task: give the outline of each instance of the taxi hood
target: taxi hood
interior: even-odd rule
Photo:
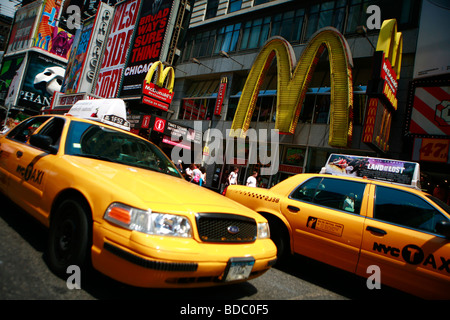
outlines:
[[[79,176],[92,177],[91,183],[97,185],[96,187],[100,189],[105,189],[105,194],[115,194],[114,199],[108,199],[112,202],[115,201],[138,207],[142,209],[149,209],[156,211],[176,213],[197,212],[225,213],[244,214],[252,217],[256,219],[259,215],[246,207],[219,194],[204,187],[199,186],[180,178],[149,170],[133,167],[115,163],[111,163],[85,158],[75,157],[72,161],[74,165],[88,172]]]

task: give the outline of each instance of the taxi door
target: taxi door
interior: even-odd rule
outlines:
[[[367,202],[364,190],[366,184],[357,182],[332,178],[315,177],[298,186],[289,197],[281,201],[281,210],[290,223],[293,231],[294,252],[298,253],[348,271],[355,272],[358,260],[365,217],[363,209]],[[356,208],[346,210],[344,202],[347,195],[356,200]]]
[[[443,236],[436,233],[435,228],[436,222],[443,220],[449,220],[447,216],[423,196],[394,188],[371,185],[368,217],[364,229],[360,260],[358,264],[357,274],[366,277],[374,275],[374,279],[379,276],[382,283],[424,298],[433,299],[450,299],[450,241]],[[371,266],[376,266],[379,274],[375,275]]]
[[[54,156],[36,147],[29,144],[28,140],[30,135],[42,125],[48,118],[42,117],[30,119],[30,122],[20,128],[8,139],[9,155],[10,163],[8,169],[10,176],[10,180],[8,190],[8,196],[15,202],[19,204],[39,218],[38,212],[42,211],[40,207],[47,177],[49,171],[53,166]]]

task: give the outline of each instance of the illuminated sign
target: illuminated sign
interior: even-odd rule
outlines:
[[[419,138],[414,138],[414,145],[412,157],[413,161],[423,161],[445,163],[450,164],[450,139]]]
[[[329,146],[346,147],[351,143],[353,125],[351,119],[353,103],[352,75],[351,71],[352,61],[350,50],[345,38],[336,29],[329,27],[320,30],[311,37],[297,64],[292,47],[289,42],[280,37],[274,37],[268,40],[256,58],[243,89],[236,111],[232,126],[231,135],[245,137],[255,108],[259,90],[268,69],[276,56],[277,62],[278,81],[275,129],[279,129],[280,133],[286,133],[293,134],[297,125],[302,106],[308,87],[321,54],[327,49],[329,55],[331,78],[331,98],[330,113],[334,116],[330,118]]]
[[[170,23],[169,24],[175,1],[171,0],[161,0],[157,1],[143,1],[141,11],[138,22],[136,24],[134,39],[131,42],[130,49],[122,80],[121,90],[119,96],[139,96],[142,90],[142,82],[152,62],[161,61],[165,61],[165,48],[169,46]]]
[[[142,91],[143,95],[142,102],[151,106],[167,111],[172,100],[174,95],[173,90],[174,83],[175,77],[174,69],[171,67],[167,67],[165,68],[162,62],[158,61],[153,63],[148,71],[146,76],[143,82],[143,89]],[[155,74],[155,83],[151,82]],[[167,79],[166,87],[164,87],[164,84]]]
[[[450,79],[437,79],[431,78],[429,79],[422,79],[411,82],[408,97],[408,117],[405,130],[408,135],[413,136],[418,136],[430,138],[450,138]]]
[[[389,138],[393,112],[397,110],[397,97],[398,81],[401,65],[402,43],[402,34],[397,31],[397,25],[395,19],[383,21],[378,40],[376,51],[373,57],[374,64],[372,78],[369,82],[367,89],[368,98],[366,112],[362,141],[377,151],[387,152],[389,149]]]

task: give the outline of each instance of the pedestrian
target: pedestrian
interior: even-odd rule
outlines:
[[[236,185],[238,182],[238,173],[239,169],[238,167],[234,167],[233,171],[229,174],[227,182],[228,182],[228,185]]]
[[[185,178],[187,181],[191,181],[192,180],[192,176],[194,167],[194,164],[190,164],[185,170]]]
[[[206,170],[202,165],[200,168],[201,174],[202,172],[201,177],[199,185],[201,186],[206,185]]]
[[[247,178],[246,186],[253,187],[257,187],[257,180],[256,178],[258,174],[257,171],[253,171],[253,174]]]
[[[195,183],[196,184],[200,184],[200,180],[201,180],[202,173],[196,164],[195,166],[194,164],[194,168],[192,174],[191,182]]]

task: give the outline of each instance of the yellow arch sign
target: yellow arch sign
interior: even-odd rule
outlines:
[[[168,82],[166,87],[169,91],[171,94],[173,91],[174,84],[175,78],[175,73],[173,67],[166,67],[166,69],[161,61],[157,61],[152,64],[152,65],[148,71],[145,78],[145,82],[148,84],[151,83],[155,71],[157,72],[156,76],[155,83],[158,87],[164,87],[164,82],[168,76]]]
[[[293,67],[296,63],[292,47],[289,42],[280,37],[274,37],[268,40],[256,58],[243,89],[236,111],[231,130],[231,135],[245,137],[254,111],[260,88],[266,73],[274,57],[277,57],[277,107],[275,128],[281,132],[293,134],[297,125],[303,102],[316,65],[321,54],[327,49],[329,54],[331,79],[330,129],[329,138],[329,145],[339,147],[345,147],[349,145],[352,135],[352,126],[351,117],[353,105],[352,66],[352,59],[348,45],[341,33],[334,28],[328,27],[320,30],[314,34],[304,50],[294,71]]]
[[[389,60],[393,69],[396,73],[398,80],[400,77],[401,64],[402,54],[403,38],[401,32],[397,32],[397,21],[393,19],[383,21],[378,38],[376,50],[378,51],[382,51],[385,53],[385,57]]]

